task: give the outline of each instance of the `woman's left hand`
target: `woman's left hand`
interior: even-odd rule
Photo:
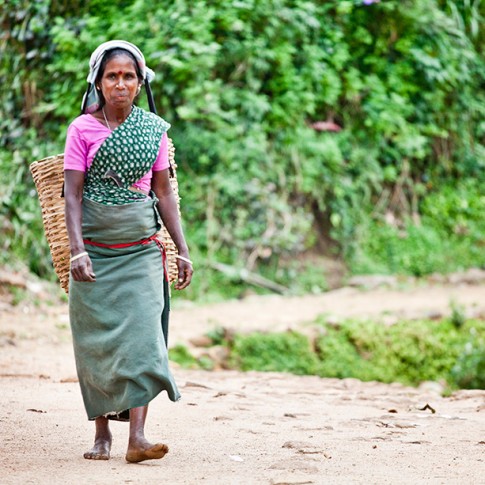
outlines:
[[[193,268],[192,264],[184,260],[177,258],[178,275],[178,279],[174,287],[177,290],[182,290],[186,288],[190,283],[192,278],[193,272]],[[185,259],[189,259],[188,257]]]
[[[152,189],[155,193],[158,199],[158,211],[164,224],[177,248],[178,252],[176,259],[178,271],[178,279],[174,286],[175,290],[181,290],[186,288],[191,282],[193,271],[193,267],[189,257],[189,253],[180,222],[177,202],[170,182],[169,173],[168,169],[158,171],[154,171],[152,178]]]

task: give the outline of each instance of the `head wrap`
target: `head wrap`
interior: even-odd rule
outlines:
[[[97,47],[95,51],[91,55],[89,63],[90,69],[89,73],[87,77],[88,87],[83,97],[81,113],[92,113],[98,110],[100,106],[100,99],[95,84],[99,69],[106,52],[115,49],[123,49],[131,53],[135,58],[143,77],[143,82],[147,91],[148,99],[151,111],[156,112],[149,84],[154,79],[155,74],[151,69],[146,66],[145,59],[141,51],[134,44],[121,40],[113,40],[104,43]]]

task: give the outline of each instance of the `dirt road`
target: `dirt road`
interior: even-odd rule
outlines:
[[[114,440],[111,461],[95,462],[84,460],[81,453],[91,446],[94,425],[86,421],[75,373],[66,305],[11,305],[4,302],[0,308],[0,484],[7,484],[210,484],[370,484],[485,484],[485,391],[461,391],[448,398],[441,397],[436,386],[426,383],[417,389],[349,379],[343,380],[256,373],[186,371],[173,366],[184,400],[174,405],[162,394],[151,405],[147,428],[148,439],[165,441],[171,450],[163,460],[135,465],[127,464],[124,459],[127,436],[127,424],[113,423]],[[304,325],[322,312],[336,318],[351,316],[387,319],[449,313],[451,300],[468,314],[485,314],[485,285],[476,284],[415,287],[400,291],[381,289],[366,292],[350,289],[301,298],[261,297],[201,307],[175,300],[171,331],[171,343],[182,343],[218,325],[240,329],[281,329]]]

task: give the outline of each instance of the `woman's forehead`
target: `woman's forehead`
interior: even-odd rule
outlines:
[[[117,55],[108,61],[105,66],[105,72],[109,71],[112,72],[121,73],[130,71],[136,74],[136,67],[134,61],[127,55],[121,54]]]

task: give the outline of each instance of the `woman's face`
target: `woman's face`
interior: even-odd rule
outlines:
[[[141,83],[137,76],[136,69],[133,61],[130,57],[121,54],[116,56],[107,62],[104,72],[98,87],[100,88],[105,100],[106,106],[115,109],[121,109],[131,107],[135,98],[139,91]]]

